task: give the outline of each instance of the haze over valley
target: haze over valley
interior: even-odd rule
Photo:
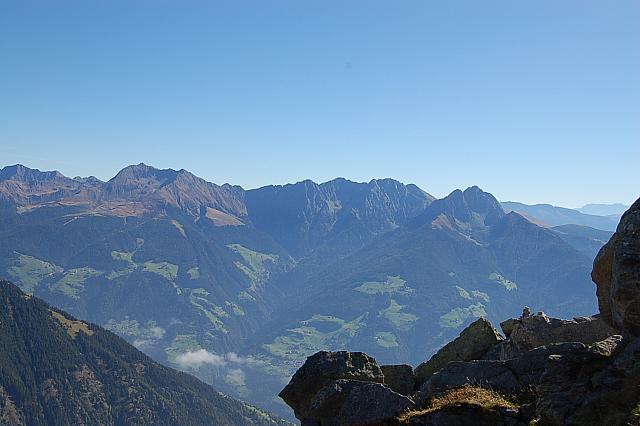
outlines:
[[[2,0],[0,10],[0,426],[202,426],[453,426],[640,426],[640,166],[640,1],[597,1],[319,1],[60,0],[50,1]]]
[[[160,170],[140,163],[124,169],[106,183],[94,178],[68,178],[57,172],[43,172],[23,166],[5,166],[0,172],[0,275],[26,291],[83,320],[95,323],[117,334],[161,363],[194,374],[222,391],[291,419],[290,410],[275,396],[306,357],[320,350],[364,350],[381,362],[418,364],[455,336],[467,325],[481,316],[496,321],[519,314],[525,304],[558,317],[589,315],[597,310],[589,274],[594,255],[611,235],[610,217],[587,214],[573,210],[498,202],[491,194],[477,187],[458,190],[439,200],[425,190],[387,178],[360,184],[341,178],[320,184],[310,181],[245,191],[239,186],[213,184],[183,170]]]

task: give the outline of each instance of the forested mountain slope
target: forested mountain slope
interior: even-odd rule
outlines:
[[[0,424],[13,425],[114,424],[196,425],[209,424],[248,425],[276,425],[285,423],[255,408],[221,394],[192,376],[161,366],[114,334],[94,325],[77,320],[65,312],[52,308],[42,301],[26,294],[9,282],[0,281],[0,417]]]

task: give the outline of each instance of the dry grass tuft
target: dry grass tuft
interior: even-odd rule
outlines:
[[[404,422],[415,416],[426,414],[447,408],[462,404],[477,405],[485,409],[490,410],[498,408],[518,408],[517,404],[505,398],[504,396],[493,390],[470,384],[467,384],[459,388],[450,389],[440,396],[432,398],[427,408],[422,410],[412,411],[405,413],[399,418],[400,422]]]

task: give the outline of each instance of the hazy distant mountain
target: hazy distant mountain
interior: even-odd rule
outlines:
[[[621,203],[609,204],[595,204],[587,204],[577,210],[583,213],[592,215],[607,216],[615,216],[620,217],[630,206]]]
[[[555,226],[573,224],[586,226],[607,231],[615,231],[619,218],[613,217],[600,216],[582,213],[576,210],[544,204],[528,205],[517,202],[502,202],[501,204],[505,211],[515,211],[546,225],[551,226]]]
[[[193,377],[159,365],[115,335],[97,326],[79,321],[66,313],[49,307],[45,302],[22,293],[16,286],[0,280],[0,298],[2,305],[0,312],[0,423],[4,425],[123,424],[185,425],[219,424],[232,425],[276,425],[285,423],[257,409],[223,395]]]
[[[611,231],[605,231],[580,225],[560,225],[552,228],[557,234],[575,248],[591,258],[595,258],[595,257],[600,249],[610,238],[614,233]]]
[[[247,209],[253,224],[271,236],[286,249],[296,260],[296,268],[292,270],[280,281],[285,291],[297,291],[295,283],[322,269],[331,263],[344,257],[363,247],[377,236],[403,225],[423,211],[435,198],[414,185],[406,185],[391,179],[372,180],[368,183],[356,183],[341,178],[320,184],[308,181],[282,186],[270,186],[246,192]]]
[[[518,314],[524,305],[540,306],[560,316],[592,313],[593,287],[588,279],[592,254],[601,239],[596,230],[543,228],[515,213],[506,214],[493,196],[474,187],[437,200],[419,188],[386,178],[358,184],[341,178],[320,184],[308,181],[247,191],[237,186],[211,184],[184,170],[160,170],[141,164],[127,167],[106,183],[94,178],[69,179],[56,172],[42,172],[21,166],[5,167],[0,173],[0,276],[12,280],[23,289],[79,317],[112,330],[157,360],[195,374],[221,390],[285,414],[287,409],[275,395],[306,355],[318,349],[364,349],[389,362],[416,362],[455,335],[476,316],[486,315],[495,320]],[[573,211],[579,217],[592,217]]]
[[[297,284],[299,291],[285,299],[286,310],[282,311],[262,329],[261,350],[274,359],[274,364],[300,359],[320,349],[357,348],[373,355],[381,362],[419,362],[459,332],[460,328],[480,316],[487,316],[494,321],[519,314],[523,306],[542,307],[551,314],[566,317],[593,312],[596,308],[593,296],[595,290],[588,275],[592,260],[569,245],[553,231],[533,224],[516,213],[505,213],[493,196],[474,187],[463,192],[458,190],[442,200],[435,201],[419,216],[405,226],[383,235],[355,253]]]
[[[0,276],[15,281],[20,287],[80,317],[102,325],[119,334],[160,361],[186,368],[178,362],[179,355],[204,349],[222,356],[240,350],[276,308],[282,291],[272,283],[291,270],[315,270],[358,249],[378,235],[399,226],[423,210],[433,198],[416,187],[403,185],[390,179],[360,184],[341,179],[323,184],[305,182],[280,188],[272,187],[246,192],[241,187],[211,184],[185,171],[159,170],[142,164],[125,168],[107,183],[94,179],[69,179],[56,172],[42,172],[22,166],[4,167],[0,180]],[[239,362],[230,362],[208,380],[238,396],[251,397]]]

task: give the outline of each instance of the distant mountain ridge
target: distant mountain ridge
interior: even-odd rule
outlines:
[[[584,253],[590,258],[595,258],[595,257],[600,249],[609,239],[613,235],[613,231],[605,231],[581,225],[569,224],[571,225],[566,225],[556,226],[551,229],[557,233],[562,238],[578,250]]]
[[[577,210],[544,204],[529,205],[517,202],[502,202],[501,204],[506,211],[515,211],[533,219],[537,219],[540,224],[545,224],[549,226],[556,226],[573,224],[587,226],[606,231],[615,231],[620,216],[601,216],[583,213]]]
[[[606,204],[589,203],[578,209],[582,213],[594,215],[607,216],[615,216],[620,217],[631,206],[620,203]]]
[[[587,275],[592,260],[568,244],[552,230],[539,227],[514,212],[506,214],[493,196],[476,187],[462,191],[456,190],[447,197],[435,201],[410,224],[380,236],[362,249],[318,272],[298,285],[299,290],[285,304],[292,307],[263,329],[262,349],[283,363],[297,352],[310,353],[331,348],[358,348],[386,362],[419,362],[423,353],[432,353],[458,330],[461,325],[481,316],[494,319],[517,314],[525,305],[542,306],[550,313],[567,316],[574,312],[588,312],[594,310],[593,287]]]

